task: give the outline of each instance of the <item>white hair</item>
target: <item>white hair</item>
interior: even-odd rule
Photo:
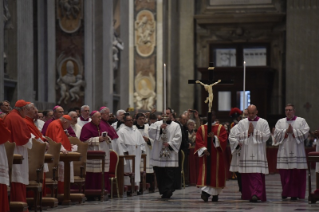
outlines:
[[[31,103],[24,106],[27,110],[29,110],[33,107],[35,107],[34,104],[35,103]]]
[[[117,117],[120,113],[126,113],[126,111],[121,109],[117,111],[116,113]]]
[[[81,111],[85,110],[83,109],[87,107],[90,108],[88,105],[84,105],[81,107]]]
[[[190,119],[187,121],[187,125],[191,123],[195,124],[195,121],[191,119]]]
[[[99,111],[101,114],[107,112],[105,111],[110,109],[108,107],[104,107],[103,109]]]
[[[75,111],[71,111],[67,114],[70,116],[74,113],[77,114]]]

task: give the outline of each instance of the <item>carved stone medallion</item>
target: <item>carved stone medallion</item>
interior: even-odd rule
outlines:
[[[135,88],[136,92],[134,94],[134,100],[137,109],[150,110],[152,110],[154,105],[156,96],[155,91],[155,80],[152,74],[150,72],[148,76],[144,76],[141,71],[136,76],[135,81]]]
[[[142,10],[137,14],[135,22],[135,42],[136,50],[139,55],[143,57],[146,57],[152,54],[156,45],[156,24],[153,13],[148,10]]]

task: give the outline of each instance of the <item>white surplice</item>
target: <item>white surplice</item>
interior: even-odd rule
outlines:
[[[126,125],[124,123],[120,123],[122,124],[118,127],[117,126],[118,121],[115,122],[111,125],[116,131],[117,132]]]
[[[9,186],[9,170],[7,157],[6,152],[5,146],[6,145],[2,144],[0,146],[0,184],[3,184]]]
[[[234,172],[238,172],[239,163],[240,157],[241,148],[235,149],[237,148],[239,143],[236,137],[238,125],[235,125],[230,131],[229,137],[228,138],[229,140],[232,157],[229,171]]]
[[[45,122],[39,119],[38,118],[35,122],[34,120],[34,123],[41,133],[43,127],[45,123]]]
[[[315,139],[313,145],[316,146],[316,152],[319,152],[319,140],[317,139]],[[319,173],[319,162],[317,162],[316,165],[316,172]]]
[[[76,135],[76,137],[80,139],[81,132],[82,128],[79,124],[74,124],[76,125],[71,124],[70,126],[71,126]]]
[[[166,129],[167,131],[166,136],[167,134],[167,139],[169,146],[173,149],[170,153],[170,157],[169,158],[165,157],[161,158],[160,155],[163,146],[163,142],[161,138],[161,128],[160,128],[163,123],[163,121],[158,121],[154,123],[149,127],[149,136],[154,140],[154,144],[152,148],[150,162],[150,163],[154,168],[154,166],[159,167],[178,167],[179,163],[178,162],[179,160],[178,153],[182,140],[182,135],[180,125],[172,121],[171,123],[167,125]]]
[[[296,120],[287,120],[287,118],[280,119],[276,124],[275,129],[275,139],[279,147],[277,157],[277,169],[307,169],[307,162],[304,145],[304,141],[307,137],[310,129],[304,118],[296,117]],[[288,134],[288,138],[285,138],[285,133],[290,123],[293,129],[293,134]]]
[[[149,126],[148,124],[144,124],[144,129],[138,129],[134,124],[133,128],[134,127],[140,132],[142,136],[149,138],[150,142],[151,145],[150,145],[146,143],[145,144],[146,163],[146,173],[154,173],[152,164],[151,166],[150,163],[150,158],[152,147],[154,143],[154,140],[149,137]],[[141,163],[141,171],[143,171],[143,163]]]
[[[22,164],[13,164],[12,167],[12,171],[11,182],[22,183],[20,184],[28,185],[29,183],[29,173],[28,154],[28,149],[31,149],[32,147],[32,138],[30,138],[28,142],[25,145],[21,146],[16,146],[14,150],[14,154],[19,154],[23,156]]]
[[[110,150],[112,147],[108,139],[108,137],[106,137],[105,141],[99,141],[99,137],[93,137],[89,139],[85,141],[85,142],[89,144],[88,147],[88,151],[104,151],[105,153],[105,161],[104,172],[109,172],[110,158]],[[87,172],[100,173],[102,172],[102,164],[101,160],[87,160],[86,170]],[[103,134],[104,131],[100,133]]]
[[[238,123],[237,131],[235,137],[242,145],[239,160],[238,172],[243,173],[258,173],[269,174],[268,165],[266,154],[266,142],[270,136],[270,132],[268,123],[265,119],[259,118],[258,121],[249,121],[247,117]],[[253,133],[248,135],[249,124],[252,123],[254,128]]]
[[[124,152],[128,152],[129,155],[135,155],[135,183],[139,183],[140,181],[140,169],[141,157],[142,151],[145,151],[145,142],[141,134],[137,129],[133,127],[131,128],[124,125],[117,133],[119,137],[117,141],[119,144],[119,155],[124,155]],[[125,164],[124,171],[125,172],[132,172],[132,162],[130,161],[131,162]],[[129,184],[128,178],[125,179],[125,184]]]
[[[86,121],[82,121],[80,117],[78,117],[77,120],[77,124],[78,124],[82,127],[86,124],[90,122],[91,122],[91,118],[90,118]]]

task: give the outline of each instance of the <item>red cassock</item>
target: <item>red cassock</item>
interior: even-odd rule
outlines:
[[[9,210],[9,205],[7,191],[7,185],[3,184],[0,184],[0,211],[8,212]],[[3,120],[0,117],[0,145],[5,143],[6,142],[10,139],[11,133],[5,125]]]
[[[211,149],[207,151],[210,151],[211,166],[209,167],[206,166],[207,162],[207,156],[199,157],[199,173],[198,177],[197,186],[198,187],[208,186],[216,188],[225,188],[225,168],[224,155],[227,144],[227,132],[222,125],[217,124],[212,126],[211,132],[213,132],[215,136],[217,136],[219,141],[220,147],[215,148],[213,142],[211,145]],[[207,125],[203,125],[199,127],[196,135],[195,154],[199,154],[197,152],[200,148],[205,147],[207,148]],[[207,171],[210,171],[210,176],[211,180],[209,185],[206,184]]]

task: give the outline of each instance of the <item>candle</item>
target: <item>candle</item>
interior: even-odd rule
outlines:
[[[166,64],[164,63],[163,78],[163,95],[164,93],[163,98],[163,110],[165,115],[166,113]]]
[[[244,60],[243,64],[244,62],[244,66],[243,81],[243,111],[246,107],[246,100],[245,96],[246,98],[245,90],[246,76],[246,63]]]

